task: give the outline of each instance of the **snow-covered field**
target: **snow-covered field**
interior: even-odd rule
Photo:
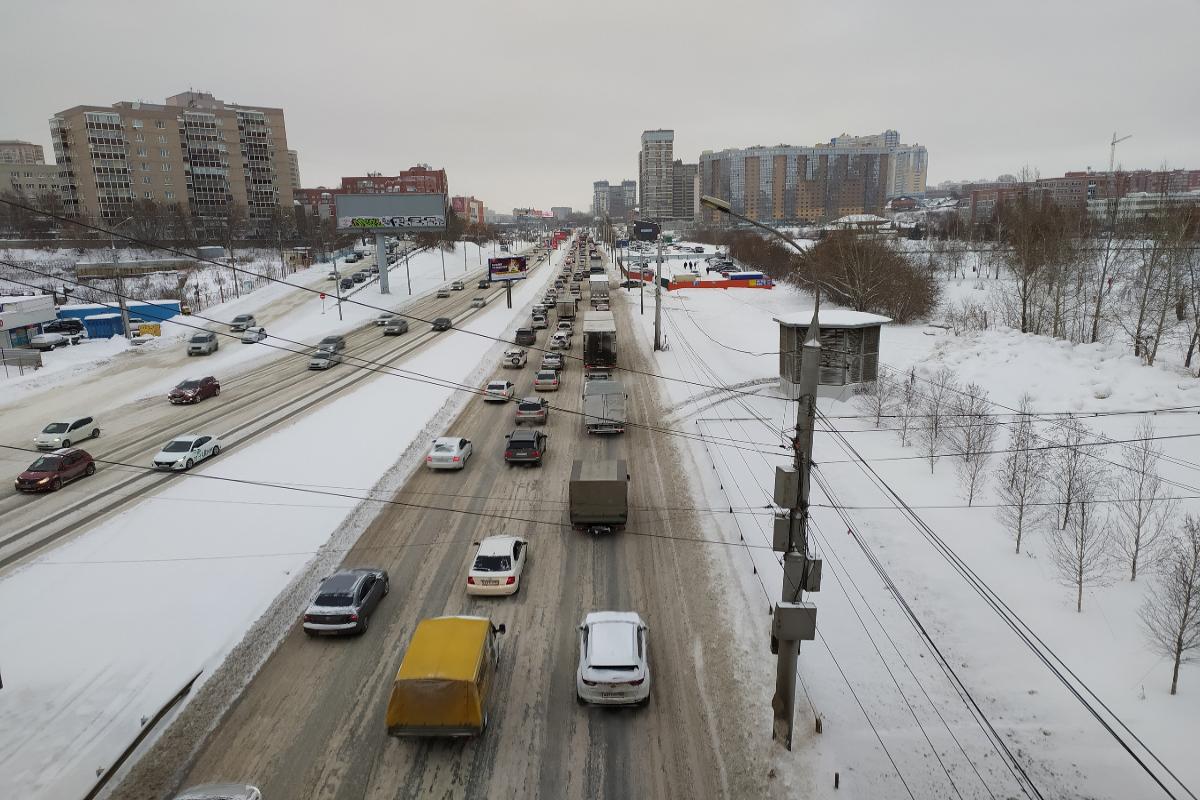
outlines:
[[[197,672],[202,683],[276,597],[317,558],[334,533],[339,552],[363,530],[377,507],[356,498],[388,495],[423,458],[427,437],[439,434],[471,395],[394,376],[380,376],[280,430],[241,448],[234,440],[218,459],[24,567],[0,582],[0,607],[10,610],[3,628],[3,690],[0,694],[0,797],[47,800],[80,798],[139,731],[141,719],[150,717]],[[483,380],[500,342],[451,330],[406,363],[406,369],[473,386]],[[495,303],[463,327],[490,336],[511,336],[526,308],[552,278],[564,250],[530,280],[513,288],[514,308]],[[282,328],[289,335],[308,342],[377,313],[347,305],[343,324],[329,307],[323,316],[314,302],[297,309]],[[441,282],[440,259],[436,253],[412,264],[415,294]],[[289,489],[205,479],[204,475],[326,490],[352,498],[295,492]],[[390,416],[384,447],[358,447],[356,442],[379,442],[379,418]],[[274,642],[262,641],[264,658]],[[395,293],[388,302],[406,299]]]
[[[808,597],[819,606],[818,640],[802,645],[795,750],[777,755],[777,769],[793,796],[902,797],[951,797],[1020,796],[1016,780],[867,557],[874,555],[1004,741],[1045,797],[1135,798],[1165,796],[967,584],[830,433],[817,433],[815,453],[820,481],[814,486],[813,547],[825,562],[822,592]],[[1112,585],[1087,590],[1082,614],[1075,611],[1073,590],[1061,585],[1041,530],[1026,541],[1020,556],[990,505],[997,502],[991,485],[966,509],[950,456],[939,460],[934,470],[892,431],[876,429],[853,404],[822,399],[820,408],[888,484],[1187,785],[1200,784],[1194,744],[1200,731],[1200,666],[1184,666],[1178,696],[1169,696],[1170,663],[1149,649],[1137,614],[1153,576],[1144,574],[1133,584],[1115,567]],[[697,475],[695,505],[738,511],[714,515],[711,534],[740,546],[711,549],[739,575],[744,630],[764,632],[769,604],[779,597],[783,572],[772,550],[770,504],[774,467],[791,461],[781,442],[794,426],[795,405],[776,395],[772,380],[778,373],[776,314],[811,308],[811,298],[787,286],[768,292],[751,289],[664,292],[664,328],[668,349],[655,357],[661,374],[695,383],[665,382],[674,407],[664,426],[710,437],[686,444]],[[994,402],[1011,407],[1028,391],[1038,412],[1105,412],[1200,405],[1199,383],[1168,368],[1146,367],[1113,345],[1078,346],[1001,329],[955,338],[939,328],[892,325],[883,330],[880,361],[898,371],[927,376],[943,364],[987,390]],[[1163,439],[1163,476],[1185,487],[1198,485],[1195,439]],[[757,634],[758,648],[745,651],[745,669],[767,710],[774,683],[774,660]],[[1084,418],[1093,438],[1131,439],[1142,414]],[[1200,419],[1193,410],[1154,416],[1158,436],[1200,433]],[[639,316],[643,344],[652,340],[653,308],[648,298],[646,316]],[[1177,516],[1200,509],[1197,499],[1183,500]],[[740,388],[742,395],[706,389],[716,383]],[[1109,446],[1104,457],[1120,462],[1120,446]],[[824,733],[813,733],[813,716],[820,715]],[[1052,434],[1055,423],[1040,423],[1040,434]],[[1008,435],[1002,426],[996,449],[1004,448]],[[833,792],[833,772],[840,772],[841,790]],[[849,506],[842,518],[829,504]],[[1177,487],[1175,495],[1200,495]]]

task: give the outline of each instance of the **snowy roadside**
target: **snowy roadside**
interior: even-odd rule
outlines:
[[[181,707],[181,739],[204,731],[290,628],[319,575],[338,560],[378,511],[380,505],[352,498],[389,495],[421,461],[426,444],[472,396],[453,389],[382,375],[246,448],[234,446],[196,473],[350,494],[351,499],[187,476],[0,581],[0,606],[19,609],[36,594],[40,612],[5,625],[5,691],[0,694],[0,796],[52,798],[81,796],[138,732],[141,717],[149,717],[197,671],[203,673],[190,698],[199,703]],[[483,381],[503,343],[452,330],[406,361],[404,369],[471,386]],[[561,249],[550,265],[514,289],[514,309],[495,303],[462,326],[490,337],[511,335],[562,261]],[[378,420],[400,406],[405,409],[380,443]],[[366,440],[387,446],[363,448],[355,445]],[[38,587],[57,586],[49,595]]]
[[[904,796],[899,774],[917,796],[979,795],[988,787],[1019,795],[1019,788],[997,753],[834,509],[815,509],[813,542],[824,561],[823,591],[811,598],[818,606],[820,639],[802,646],[795,748],[791,754],[777,750],[776,773],[789,796],[833,797],[833,772],[842,773],[838,797]],[[773,394],[778,367],[776,314],[812,306],[803,294],[784,288],[679,291],[664,295],[664,328],[669,349],[654,356],[660,373],[700,384],[738,386],[752,397],[676,382],[664,384],[676,406],[663,424],[712,437],[687,444],[697,476],[694,504],[741,512],[712,515],[710,535],[742,546],[711,549],[711,555],[739,578],[730,603],[742,607],[743,671],[760,691],[763,715],[768,715],[775,665],[765,646],[766,611],[779,593],[783,574],[770,545],[769,495],[775,465],[789,461],[779,442],[793,423],[796,407]],[[1146,797],[1152,785],[1080,707],[895,510],[849,510],[848,517],[860,540],[879,559],[1008,745],[1047,796]],[[1200,782],[1200,770],[1189,753],[1200,708],[1194,696],[1167,697],[1168,664],[1147,650],[1137,616],[1147,581],[1089,591],[1084,615],[1075,614],[1069,591],[1060,587],[1040,536],[1016,556],[993,508],[918,510],[935,531],[1044,638],[1091,687],[1188,783]],[[916,365],[922,375],[945,363],[991,392],[994,401],[1011,406],[1028,390],[1038,410],[1090,412],[1195,404],[1198,391],[1169,370],[1144,367],[1112,347],[1070,345],[1004,330],[965,337],[927,336],[923,326],[890,326],[884,330],[881,360],[901,371]],[[875,468],[910,504],[962,506],[951,458],[941,460],[932,475],[925,460],[876,461]],[[815,458],[837,501],[848,506],[888,506],[887,499],[827,434],[818,434]],[[837,420],[857,449],[870,459],[911,459],[917,448],[903,448],[893,432],[874,430],[868,420]],[[1140,416],[1085,419],[1093,433],[1129,439]],[[1200,431],[1196,415],[1156,416],[1160,436]],[[1161,442],[1169,458],[1187,459],[1194,439]],[[643,343],[652,339],[653,307],[649,297],[645,317],[633,313]],[[822,400],[822,411],[832,417],[861,414],[853,405]],[[1163,464],[1165,477],[1195,484],[1186,464]],[[1184,682],[1200,681],[1200,669],[1185,666]],[[813,715],[823,718],[823,734],[813,733]],[[829,503],[819,486],[814,502]]]

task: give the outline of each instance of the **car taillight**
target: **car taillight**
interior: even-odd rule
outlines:
[[[533,450],[530,455],[533,457],[539,457],[541,453],[537,450]]]
[[[512,457],[513,453],[511,450],[506,450],[504,454],[505,458]]]
[[[458,456],[453,456],[452,459],[453,462],[458,462],[460,461],[460,457]]]
[[[475,584],[475,580],[472,576],[468,576],[467,581],[468,585],[473,585]]]
[[[426,460],[428,461],[426,462],[432,462],[433,460],[432,455],[428,455]]]
[[[312,615],[306,614],[302,617],[305,622],[309,622],[313,621]]]
[[[516,581],[515,576],[508,576],[506,579],[505,584],[507,585],[511,585],[515,584]]]
[[[357,621],[359,618],[357,612],[352,612],[349,616],[350,620],[353,621]]]

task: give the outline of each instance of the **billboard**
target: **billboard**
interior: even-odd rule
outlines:
[[[660,229],[659,225],[653,222],[645,221],[635,221],[633,224],[633,238],[642,241],[655,241],[660,233]]]
[[[526,256],[510,256],[510,257],[488,258],[490,281],[510,281],[524,279],[527,275],[528,266]]]
[[[377,193],[373,194],[334,194],[337,228],[341,231],[359,231],[365,233],[382,232],[397,233],[445,230],[447,223],[447,195],[432,193]]]

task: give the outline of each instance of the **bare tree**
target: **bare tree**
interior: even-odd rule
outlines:
[[[897,388],[894,380],[888,372],[880,372],[875,380],[859,386],[855,392],[854,403],[864,414],[874,418],[875,427],[879,429],[883,417],[891,413],[896,401]]]
[[[1102,463],[1095,454],[1086,452],[1084,446],[1088,433],[1087,428],[1075,418],[1062,421],[1056,432],[1048,460],[1048,486],[1052,501],[1060,505],[1060,512],[1054,526],[1064,530],[1071,516],[1074,505],[1082,496],[1081,491],[1087,484],[1094,483],[1094,473],[1101,472]]]
[[[1189,515],[1184,521],[1181,533],[1175,538],[1161,564],[1159,581],[1154,584],[1140,613],[1151,643],[1159,653],[1173,659],[1173,667],[1170,694],[1176,695],[1181,664],[1193,660],[1195,652],[1200,651],[1200,520]]]
[[[996,422],[990,411],[991,405],[985,389],[978,384],[970,383],[963,390],[953,394],[950,405],[955,420],[947,429],[951,450],[960,457],[957,467],[959,481],[970,507],[983,481],[986,466],[990,458],[996,434]]]
[[[1054,528],[1049,538],[1051,556],[1061,582],[1076,591],[1076,612],[1082,612],[1082,599],[1085,588],[1111,582],[1112,565],[1111,528],[1108,518],[1098,505],[1090,501],[1095,487],[1079,484],[1073,511],[1067,526],[1062,529]]]
[[[1070,214],[1046,199],[1044,195],[1031,189],[999,207],[997,218],[1004,240],[1008,245],[1008,267],[1013,277],[1012,290],[1015,294],[1015,316],[1021,332],[1042,333],[1040,305],[1060,278],[1061,266],[1074,260],[1074,227]]]
[[[915,371],[915,367],[900,383],[897,389],[896,415],[898,420],[899,426],[898,430],[902,446],[908,447],[913,420],[920,410],[921,406],[921,398],[917,392]]]
[[[1009,451],[1005,456],[998,472],[998,494],[1001,504],[998,509],[998,517],[1015,538],[1015,552],[1019,554],[1024,533],[1039,520],[1041,508],[1039,504],[1044,496],[1044,485],[1046,461],[1045,451],[1037,449],[1033,427],[1032,398],[1027,393],[1020,398],[1017,420],[1010,433]]]
[[[922,452],[929,460],[932,474],[940,447],[945,437],[945,417],[948,412],[953,394],[957,391],[957,380],[954,371],[948,367],[942,366],[928,381],[928,387],[924,395],[924,401],[921,406],[921,413],[926,417],[925,424],[919,432]]]
[[[1118,548],[1128,560],[1130,569],[1130,581],[1136,580],[1140,564],[1152,564],[1156,548],[1170,521],[1175,505],[1174,499],[1164,492],[1163,482],[1157,470],[1163,451],[1154,443],[1155,429],[1151,418],[1145,418],[1138,427],[1135,435],[1139,441],[1125,445],[1121,459],[1128,473],[1117,482],[1116,493],[1119,502],[1115,504],[1116,541]]]

